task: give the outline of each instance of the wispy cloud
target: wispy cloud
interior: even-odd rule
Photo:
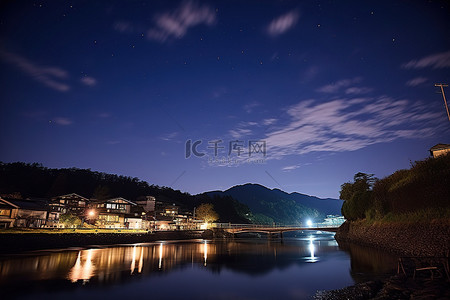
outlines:
[[[208,5],[200,5],[192,1],[183,2],[183,3],[173,11],[159,14],[154,17],[154,26],[147,31],[147,38],[161,42],[165,42],[169,39],[179,39],[186,35],[187,31],[191,28],[203,24],[210,26],[214,25],[216,21],[216,17],[215,10]],[[127,30],[128,28],[125,23],[120,25],[121,30]]]
[[[428,81],[428,79],[423,77],[418,77],[413,79],[412,79],[406,82],[407,87],[408,86],[412,86],[412,87],[420,85]]]
[[[94,78],[89,76],[85,76],[81,78],[80,81],[84,84],[88,86],[92,86],[91,87],[96,85],[97,84],[97,80]]]
[[[445,68],[446,68],[450,67],[450,51],[446,52],[444,52],[430,55],[420,59],[412,60],[402,65],[402,68],[407,69],[417,69],[430,67],[434,69]]]
[[[48,87],[55,90],[62,92],[67,92],[71,87],[67,84],[60,81],[68,78],[68,72],[58,67],[41,66],[19,55],[9,52],[0,49],[0,56],[7,62],[13,65],[31,77],[35,80]]]
[[[251,121],[247,121],[245,122],[239,122],[236,127],[236,128],[228,131],[229,135],[236,139],[241,139],[239,138],[247,137],[253,134],[254,134],[256,128],[260,126],[261,124],[257,122]]]
[[[172,141],[178,134],[178,132],[171,132],[173,133],[168,133],[160,137],[161,140],[168,141]]]
[[[360,77],[354,77],[356,78],[347,79],[343,79],[327,85],[321,87],[316,91],[323,93],[335,93],[340,92],[343,88],[347,88],[351,86],[360,82],[361,82],[362,78]]]
[[[230,130],[229,133],[233,138],[238,139],[242,138],[243,137],[251,135],[254,132],[250,129],[246,128],[238,128],[236,129]]]
[[[296,9],[278,17],[270,22],[266,29],[267,33],[271,36],[275,37],[280,35],[286,32],[295,26],[298,21],[299,17],[299,13]]]
[[[286,166],[282,168],[282,172],[283,171],[287,172],[290,171],[297,169],[301,167],[301,165],[289,165],[291,166]]]
[[[68,118],[62,117],[57,117],[52,120],[56,123],[56,124],[64,126],[70,125],[74,122]]]
[[[345,94],[350,95],[357,95],[370,93],[370,92],[374,90],[372,88],[364,87],[350,87],[345,90]]]
[[[268,158],[278,159],[288,155],[309,153],[315,151],[337,152],[358,150],[373,144],[393,141],[400,138],[410,138],[432,136],[438,114],[428,111],[424,104],[407,100],[398,100],[387,97],[379,97],[377,98],[347,98],[334,100],[324,103],[320,103],[314,100],[307,100],[290,107],[286,110],[289,120],[286,125],[268,133],[265,138],[268,149]]]
[[[267,118],[259,122],[249,121],[243,122],[239,122],[235,128],[231,130],[229,130],[228,134],[232,137],[236,139],[238,139],[254,135],[262,128],[267,127],[276,123],[278,120],[274,118]]]
[[[262,105],[260,104],[262,103],[256,102],[258,101],[254,101],[250,103],[244,105],[243,109],[248,113],[252,113],[254,109]]]
[[[267,118],[269,119],[264,119],[262,123],[267,126],[270,125],[271,125],[277,122],[277,119],[273,118]]]

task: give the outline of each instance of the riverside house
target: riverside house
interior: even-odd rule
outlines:
[[[48,210],[47,201],[44,199],[9,199],[0,197],[0,227],[4,228],[15,227],[32,227],[37,228],[45,226],[47,222]]]
[[[48,203],[49,209],[48,221],[47,226],[52,227],[60,227],[63,225],[59,223],[59,218],[61,214],[70,213],[75,215],[83,219],[87,206],[90,200],[86,198],[75,193],[70,193],[72,194],[63,195],[52,198]]]
[[[190,212],[180,213],[180,207],[174,204],[170,205],[162,202],[157,202],[153,196],[149,196],[138,198],[137,203],[133,202],[121,197],[102,200],[94,199],[89,199],[75,193],[71,193],[47,199],[18,199],[10,197],[0,197],[0,228],[19,227],[40,227],[63,228],[67,225],[60,221],[61,215],[68,213],[75,215],[83,222],[102,228],[120,228],[139,229],[172,230],[195,229],[197,225]]]
[[[430,149],[430,155],[436,158],[437,157],[441,155],[448,154],[450,154],[450,144],[437,144]]]
[[[133,206],[137,206],[137,204],[121,197],[116,198],[109,199],[103,200],[98,200],[92,199],[89,205],[88,220],[90,218],[97,221],[99,227],[108,228],[124,228],[129,225],[124,218],[132,216],[131,207]]]

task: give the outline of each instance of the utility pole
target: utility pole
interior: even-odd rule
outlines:
[[[450,122],[450,115],[448,106],[446,100],[445,96],[444,87],[448,87],[448,85],[446,84],[439,83],[441,84],[435,84],[436,87],[440,87],[442,95],[443,95],[444,102],[446,109],[449,120]]]

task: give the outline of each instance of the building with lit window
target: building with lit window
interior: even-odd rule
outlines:
[[[450,144],[438,144],[430,148],[430,155],[434,157],[437,157],[443,155],[450,154]]]
[[[49,201],[49,210],[47,226],[52,227],[58,227],[63,226],[59,222],[60,215],[68,213],[74,214],[84,220],[84,215],[89,201],[90,200],[75,193],[54,197]]]
[[[38,228],[46,226],[48,211],[48,204],[46,200],[42,199],[6,199],[0,197],[0,226],[4,228],[13,227],[29,227]]]
[[[109,228],[126,228],[127,226],[125,218],[131,214],[131,208],[137,206],[137,204],[121,197],[103,200],[92,200],[89,206],[89,216],[91,220],[95,220],[97,225],[100,227]]]

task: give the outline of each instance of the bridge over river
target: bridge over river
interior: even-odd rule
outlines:
[[[323,231],[336,232],[340,225],[331,225],[319,223],[315,224],[311,226],[300,226],[278,225],[271,225],[243,224],[217,223],[219,224],[215,224],[215,228],[220,229],[224,231],[232,234],[247,233],[264,233],[269,235],[278,234],[282,237],[283,232],[296,231],[307,231],[305,230]]]

